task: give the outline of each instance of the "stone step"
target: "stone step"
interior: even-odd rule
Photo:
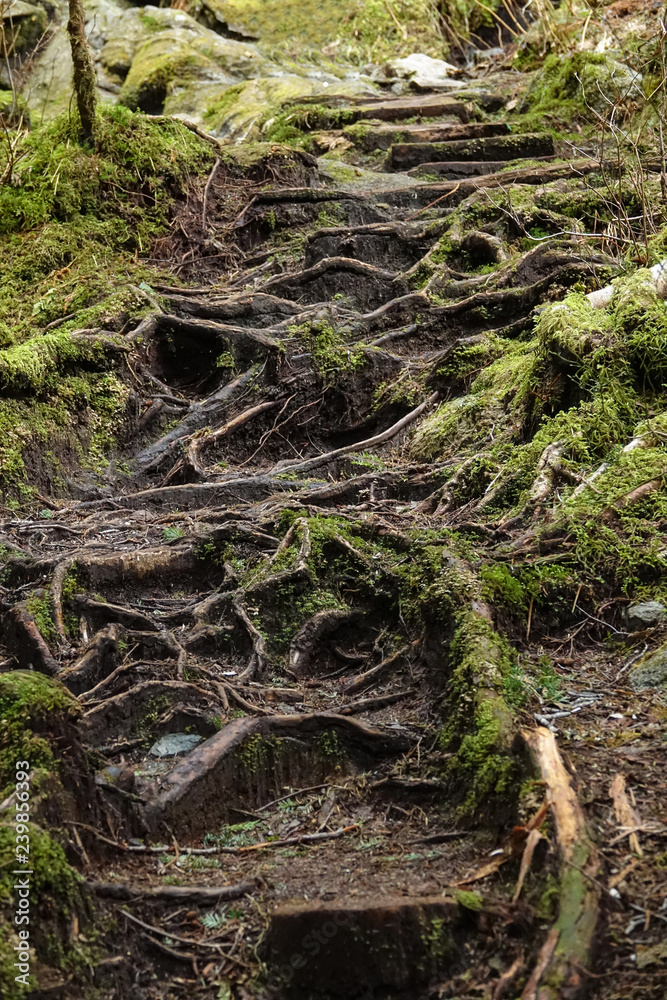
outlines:
[[[456,964],[458,975],[463,971],[462,926],[475,924],[474,915],[462,909],[454,900],[434,897],[388,897],[377,900],[331,903],[283,904],[273,910],[264,944],[264,959],[269,970],[269,993],[293,997],[334,997],[340,1000],[351,1000],[426,985],[433,978],[443,977]]]
[[[437,176],[447,180],[457,180],[470,177],[482,176],[497,172],[510,167],[520,167],[524,162],[523,160],[509,161],[441,161],[424,163],[409,170],[408,174],[414,177]],[[532,159],[542,162],[551,162],[556,158],[552,156],[540,156]]]
[[[407,171],[423,163],[441,162],[445,160],[474,161],[504,161],[555,155],[553,137],[546,133],[538,133],[430,143],[403,143],[391,145],[385,168],[396,171]]]
[[[444,95],[436,96],[430,95],[396,99],[387,99],[369,102],[365,102],[350,109],[357,120],[363,120],[374,119],[393,122],[415,117],[428,118],[437,118],[447,115],[455,117],[466,124],[470,118],[471,107],[469,103]]]
[[[346,138],[351,141],[360,149],[366,152],[377,150],[388,150],[392,145],[404,143],[429,143],[508,135],[511,131],[510,126],[504,123],[481,123],[465,124],[455,123],[451,121],[426,124],[388,125],[365,125],[361,123],[346,127],[343,131]]]
[[[398,120],[416,115],[423,117],[436,117],[448,113],[447,109],[459,105],[474,105],[483,110],[492,113],[502,109],[507,99],[499,94],[490,94],[473,90],[467,91],[457,91],[455,96],[451,94],[412,95],[407,97],[364,99],[357,102],[357,107],[363,106],[364,110],[374,108],[380,112],[375,115],[383,120]]]

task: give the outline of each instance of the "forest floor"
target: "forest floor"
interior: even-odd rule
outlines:
[[[545,131],[526,106],[527,79],[488,61],[461,91],[286,107],[273,125],[276,140],[233,153],[213,143],[215,163],[175,206],[169,231],[156,242],[136,310],[75,334],[100,348],[127,392],[112,460],[101,477],[51,440],[67,488],[33,450],[26,459],[34,490],[29,503],[8,503],[2,521],[2,705],[7,719],[29,720],[33,736],[4,730],[3,761],[17,745],[48,763],[47,738],[63,788],[37,783],[35,811],[80,875],[61,914],[58,889],[44,873],[41,901],[51,940],[37,938],[39,996],[117,998],[464,998],[537,997],[663,998],[667,987],[667,763],[665,691],[638,682],[636,668],[667,639],[667,620],[659,610],[642,622],[626,615],[634,601],[661,600],[667,533],[664,494],[664,305],[642,267],[660,259],[659,245],[609,235],[610,211],[622,203],[622,221],[637,214],[638,185],[620,178],[597,142],[580,128]],[[641,178],[647,202],[661,203],[660,174],[648,164]],[[38,674],[54,679],[59,699],[37,685],[26,708],[22,685]],[[601,310],[585,297],[614,279],[616,292]],[[177,755],[159,746],[169,735],[181,740]]]

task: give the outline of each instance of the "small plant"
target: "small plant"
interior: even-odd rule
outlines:
[[[252,835],[256,828],[261,825],[261,821],[255,820],[237,824],[225,826],[218,834],[211,833],[207,833],[204,838],[205,845],[216,845],[237,847],[248,846],[256,842],[256,837]]]
[[[185,536],[185,533],[182,529],[175,526],[170,526],[163,529],[162,534],[162,538],[165,543],[171,543]]]

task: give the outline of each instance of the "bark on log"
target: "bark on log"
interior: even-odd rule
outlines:
[[[582,978],[590,959],[599,913],[599,888],[595,879],[599,866],[598,852],[591,840],[583,812],[569,775],[561,759],[554,735],[550,730],[540,727],[533,731],[524,731],[523,736],[547,789],[554,818],[561,865],[561,881],[559,915],[546,940],[536,966],[522,994],[522,1000],[573,1000],[581,994],[585,984]]]

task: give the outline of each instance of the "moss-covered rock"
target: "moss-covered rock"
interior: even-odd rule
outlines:
[[[140,110],[153,114],[162,113],[168,93],[178,85],[186,85],[195,80],[214,80],[218,76],[221,83],[231,82],[229,78],[225,79],[214,62],[209,58],[195,51],[186,38],[174,31],[161,33],[143,43],[135,54],[120,95],[121,102],[133,110]]]
[[[278,109],[286,102],[320,93],[326,92],[322,85],[311,79],[290,74],[279,77],[259,78],[221,90],[208,105],[204,114],[205,126],[214,134],[236,139],[245,138],[258,138],[260,134],[259,123],[269,121],[274,117],[269,109]]]
[[[219,89],[236,81],[272,72],[279,73],[279,68],[261,56],[253,45],[223,37],[201,24],[183,10],[154,7],[127,7],[118,0],[90,0],[86,5],[88,39],[98,63],[98,76],[102,100],[118,100],[119,86],[125,82],[120,99],[130,107],[152,111],[161,109],[168,94],[188,90],[195,82],[204,86],[213,84]],[[71,99],[71,58],[67,36],[61,26],[41,52],[31,73],[28,90],[31,106],[39,117],[48,119],[68,107]],[[203,89],[200,98],[186,104],[184,111],[203,110],[211,96]],[[67,19],[63,7],[63,25]]]
[[[628,676],[632,687],[636,690],[643,690],[649,688],[667,686],[667,646],[662,646],[658,650],[641,660],[630,672]]]
[[[73,945],[70,932],[72,918],[85,919],[87,907],[80,889],[81,879],[69,864],[55,828],[84,808],[94,816],[92,784],[76,728],[81,711],[76,699],[59,683],[35,672],[15,671],[0,676],[0,797],[17,795],[0,814],[0,994],[8,1000],[18,1000],[28,992],[17,976],[25,970],[16,968],[18,944],[27,945],[30,953],[30,985],[49,977],[47,968],[70,972],[87,960],[80,946]],[[18,902],[17,879],[27,878],[30,904],[28,923],[15,921]],[[18,833],[28,839],[29,872],[24,876],[16,874],[18,849],[27,843],[16,839]],[[16,807],[26,801],[25,816]]]
[[[554,112],[565,118],[577,110],[584,111],[587,106],[601,113],[608,112],[610,103],[623,102],[641,94],[642,76],[625,64],[604,54],[579,52],[568,57],[549,55],[534,78],[525,100],[525,105],[533,111]]]
[[[33,770],[42,769],[57,775],[63,769],[64,759],[60,754],[75,738],[74,724],[80,713],[80,707],[74,698],[62,685],[36,672],[14,671],[0,675],[0,787],[3,795],[10,791],[17,760],[27,760]]]
[[[28,824],[31,871],[29,878],[30,904],[30,926],[16,926],[14,919],[17,902],[16,883],[22,877],[12,873],[16,863],[16,831],[10,824],[13,813],[9,810],[0,814],[0,992],[4,1000],[20,1000],[28,995],[27,984],[34,988],[38,983],[54,979],[52,970],[71,973],[93,956],[70,944],[70,927],[73,916],[85,918],[86,904],[80,888],[81,879],[68,862],[63,848],[47,831],[32,823]],[[18,969],[16,965],[20,945],[28,946],[30,961]],[[30,967],[29,975],[17,981],[17,976],[25,975],[25,965]],[[30,937],[23,936],[26,930]]]
[[[122,20],[143,29],[120,95],[121,102],[134,109],[139,108],[148,112],[161,112],[169,93],[192,89],[193,83],[214,84],[219,87],[265,72],[268,64],[253,48],[234,40],[224,39],[202,27],[184,12],[172,10],[159,10],[149,14],[145,7],[141,12],[129,11]],[[196,100],[185,107],[170,107],[169,111],[196,111],[205,106],[206,92],[197,87]],[[112,36],[107,45],[119,42],[118,36]]]
[[[10,56],[20,55],[32,49],[45,32],[48,22],[48,16],[44,7],[20,0],[13,0],[8,9],[3,5],[2,20],[0,27],[0,37],[3,47],[3,54]]]
[[[267,46],[278,47],[299,56],[306,50],[321,52],[322,48],[328,46],[334,51],[362,57],[379,59],[385,56],[406,54],[418,50],[431,55],[442,54],[443,44],[433,6],[426,0],[393,0],[391,5],[375,0],[205,0],[205,5],[199,0],[191,0],[191,11],[196,12],[204,7],[214,11],[217,21],[243,37],[256,38]]]

